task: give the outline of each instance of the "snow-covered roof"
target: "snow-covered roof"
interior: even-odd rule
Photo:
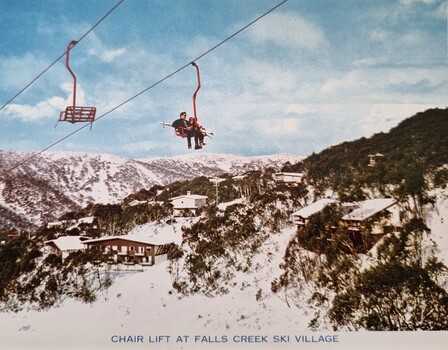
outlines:
[[[303,208],[298,211],[294,212],[292,215],[297,216],[304,217],[302,218],[307,218],[316,213],[321,211],[324,207],[328,205],[336,202],[336,200],[327,198],[323,198],[315,202],[310,205]]]
[[[63,223],[60,221],[54,221],[52,222],[48,222],[47,225],[48,228],[58,226],[62,226]]]
[[[173,234],[158,234],[150,233],[143,231],[136,234],[130,234],[118,236],[107,236],[99,238],[92,239],[82,242],[85,244],[90,243],[103,242],[112,240],[117,239],[126,241],[146,244],[157,245],[167,244],[172,243],[176,243],[176,240]]]
[[[148,201],[134,200],[130,202],[129,205],[130,206],[135,206],[141,204],[148,203]]]
[[[187,219],[178,219],[178,221],[172,225],[160,225],[153,222],[147,223],[136,227],[130,231],[126,235],[112,236],[107,236],[86,241],[83,243],[91,243],[107,241],[114,239],[118,239],[147,244],[158,245],[173,243],[180,245],[182,242],[182,232],[181,227],[188,222],[193,222],[191,218]]]
[[[345,220],[349,220],[360,221],[364,220],[377,213],[391,206],[397,202],[391,198],[378,198],[376,199],[371,199],[363,201],[358,203],[358,207],[348,214],[347,214],[341,219]]]
[[[303,177],[304,175],[303,173],[291,172],[279,172],[274,174],[277,176],[290,176],[299,177]]]
[[[172,201],[173,200],[185,198],[192,199],[208,199],[208,196],[198,195],[190,194],[186,194],[188,195],[183,195],[171,198],[170,200]]]
[[[93,223],[93,222],[95,218],[94,216],[88,216],[90,217],[85,217],[81,218],[78,220],[76,221],[79,223],[86,223],[90,224]]]
[[[60,251],[77,250],[84,249],[83,241],[87,238],[83,236],[61,236],[56,239],[47,241],[46,240],[45,244],[54,244]]]
[[[161,245],[166,244],[175,243],[175,240],[166,236],[167,235],[147,236],[143,235],[129,234],[131,235],[111,236],[107,236],[96,239],[87,240],[82,243],[87,244],[107,241],[110,240],[122,240],[139,243],[154,245]]]

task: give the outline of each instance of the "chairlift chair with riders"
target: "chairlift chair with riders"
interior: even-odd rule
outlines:
[[[69,56],[70,51],[78,42],[74,40],[68,44],[66,51],[66,66],[68,70],[72,76],[74,80],[73,91],[73,101],[72,105],[67,107],[65,111],[61,111],[59,117],[58,122],[62,121],[67,122],[73,123],[84,122],[88,122],[93,123],[95,119],[96,111],[96,107],[76,106],[76,88],[77,80],[76,76],[72,70],[69,65]]]
[[[190,63],[195,67],[197,75],[197,80],[198,84],[192,98],[193,100],[193,123],[192,127],[195,128],[199,126],[197,115],[196,100],[196,98],[197,94],[201,87],[200,73],[198,65],[194,62]],[[176,136],[184,138],[188,136],[186,130],[182,127],[178,127],[180,128],[175,128],[175,134]],[[165,122],[161,122],[160,124],[164,126],[168,126],[173,127],[173,125]],[[210,137],[209,134],[214,135],[211,133],[207,133],[204,128],[203,130],[204,136],[206,136]]]

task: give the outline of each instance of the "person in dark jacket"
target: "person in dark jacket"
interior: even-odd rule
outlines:
[[[195,149],[199,149],[202,148],[199,144],[198,137],[196,131],[194,130],[194,126],[190,125],[186,118],[187,117],[187,113],[185,112],[181,112],[180,115],[179,119],[175,120],[172,124],[172,125],[175,129],[177,135],[181,137],[186,137],[187,139],[187,143],[189,150],[192,147],[191,142],[192,137],[194,137],[195,141]]]

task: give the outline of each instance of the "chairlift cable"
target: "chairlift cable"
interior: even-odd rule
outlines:
[[[65,50],[60,56],[53,61],[50,65],[34,78],[34,79],[18,92],[2,106],[0,108],[0,112],[7,106],[12,102],[27,89],[32,85],[42,76],[49,70],[62,58],[66,55]],[[81,41],[89,34],[105,19],[120,5],[126,0],[119,0],[117,4],[113,7],[101,18],[84,34],[77,40],[77,43]]]
[[[289,0],[284,0],[278,4],[249,23],[225,39],[193,60],[182,66],[176,70],[151,85],[140,92],[124,101],[103,114],[96,118],[94,122],[96,122],[100,119],[104,117],[140,96],[141,95],[175,75],[187,67],[191,66],[191,63],[199,60],[207,55],[252,25],[288,1]],[[89,124],[85,124],[79,128],[48,146],[42,150],[33,154],[29,157],[11,167],[0,174],[2,176],[11,171],[28,162],[44,152],[62,142],[89,126]]]

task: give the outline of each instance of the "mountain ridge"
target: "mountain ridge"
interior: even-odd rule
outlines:
[[[0,205],[3,209],[0,213],[0,223],[3,227],[16,226],[23,229],[31,227],[53,220],[65,212],[78,210],[90,203],[117,203],[133,192],[156,185],[166,185],[175,181],[187,180],[200,176],[212,177],[227,173],[238,175],[248,171],[259,170],[269,167],[279,169],[287,162],[298,162],[305,157],[289,154],[281,154],[246,157],[236,155],[197,153],[171,157],[156,157],[140,159],[125,158],[110,154],[73,152],[45,152],[36,155],[32,152],[12,151],[0,151],[0,172],[3,172],[3,177],[0,181]]]

